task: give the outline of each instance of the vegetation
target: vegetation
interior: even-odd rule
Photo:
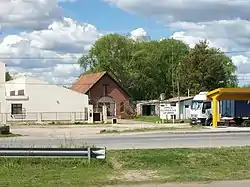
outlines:
[[[161,120],[159,116],[138,116],[133,120],[144,122],[149,122],[153,123],[151,122],[156,123],[161,121]],[[182,122],[186,123],[189,123],[189,120],[177,120],[179,119],[175,120],[175,123],[184,123]],[[171,123],[174,121],[172,120],[165,120],[164,123]]]
[[[0,174],[1,178],[0,182],[0,186],[24,187],[22,186],[39,187],[66,186],[71,187],[109,184],[139,182],[180,182],[201,181],[250,179],[250,147],[243,147],[241,148],[229,148],[207,149],[167,149],[145,150],[134,150],[112,151],[108,152],[106,161],[100,160],[93,160],[89,165],[87,160],[81,159],[35,158],[0,158]]]
[[[5,77],[6,81],[8,81],[13,80],[13,78],[8,71],[7,73],[6,71]]]
[[[19,134],[10,133],[6,134],[1,134],[0,132],[0,138],[13,137],[22,136]]]
[[[83,56],[77,61],[84,69],[86,73],[102,71],[108,71],[131,93],[135,100],[150,99],[157,99],[161,93],[165,93],[167,97],[176,96],[177,90],[177,82],[179,82],[181,95],[187,95],[189,89],[190,94],[195,94],[201,91],[211,90],[222,86],[233,87],[237,85],[236,77],[234,75],[236,68],[233,64],[230,58],[218,49],[210,48],[206,41],[201,41],[191,50],[186,44],[181,41],[172,39],[166,39],[159,41],[135,41],[127,37],[116,34],[102,36],[92,47],[87,56]]]
[[[137,121],[147,122],[151,122],[155,123],[162,120],[160,118],[159,116],[138,116],[134,119]]]

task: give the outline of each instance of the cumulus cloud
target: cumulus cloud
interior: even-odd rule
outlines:
[[[0,3],[0,27],[5,28],[31,29],[41,29],[45,28],[52,23],[52,21],[61,19],[62,17],[62,10],[59,5],[57,0],[14,0],[16,1],[10,0],[1,0]]]
[[[65,18],[60,21],[55,21],[46,29],[38,31],[28,32],[24,32],[18,35],[9,35],[3,38],[2,42],[0,42],[0,59],[4,60],[9,68],[10,71],[17,75],[21,75],[26,74],[30,76],[37,76],[46,80],[59,81],[66,82],[78,76],[81,72],[80,66],[76,64],[77,59],[83,54],[88,52],[89,49],[93,44],[102,34],[92,25],[84,23],[82,24],[76,22],[69,18]]]
[[[150,38],[146,31],[142,28],[137,28],[139,29],[136,29],[132,31],[131,32],[130,34],[132,39],[134,40],[145,41],[149,41],[150,39]]]

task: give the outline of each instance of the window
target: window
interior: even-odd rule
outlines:
[[[125,106],[124,102],[121,102],[120,105],[120,111],[121,113],[125,111]]]
[[[211,109],[211,102],[204,102],[203,107],[204,110]]]
[[[176,106],[176,103],[170,103],[171,106]]]
[[[11,114],[22,114],[22,104],[11,104]]]
[[[104,86],[104,96],[107,96],[108,94],[108,85],[106,84],[102,85]]]
[[[194,110],[200,110],[202,108],[203,104],[204,101],[200,100],[196,100],[192,101],[192,104],[191,109]]]
[[[18,90],[18,96],[24,96],[24,90]]]
[[[15,91],[10,91],[10,96],[15,96]]]

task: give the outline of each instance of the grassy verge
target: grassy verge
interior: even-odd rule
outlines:
[[[10,137],[14,137],[21,136],[20,134],[16,134],[11,133],[7,134],[0,134],[0,138]]]
[[[160,117],[158,116],[138,116],[133,120],[144,122],[150,122],[155,123],[161,121]],[[175,123],[189,123],[189,120],[175,120]],[[165,123],[171,123],[174,121],[172,120],[165,120]]]
[[[85,159],[68,159],[36,158],[0,158],[0,174],[1,178],[0,182],[0,186],[25,187],[48,187],[61,186],[74,187],[94,185],[100,185],[122,183],[147,182],[179,182],[200,181],[223,180],[231,180],[250,179],[250,147],[244,147],[240,148],[203,149],[168,149],[146,150],[135,150],[113,151],[108,152],[106,161],[93,160],[89,165]]]
[[[174,131],[181,130],[179,131],[198,130],[203,128],[200,126],[194,126],[192,127],[181,128],[171,127],[160,127],[156,128],[158,127],[150,128],[137,128],[133,129],[119,130],[113,129],[115,130],[110,130],[104,129],[99,132],[102,134],[107,134],[118,133],[122,133],[139,132],[143,132],[160,131]]]

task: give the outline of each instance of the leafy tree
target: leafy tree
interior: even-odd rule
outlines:
[[[191,49],[188,55],[184,60],[180,68],[180,85],[182,93],[186,93],[189,88],[191,94],[195,94],[201,91],[209,91],[215,89],[219,87],[229,87],[227,86],[233,87],[237,85],[236,76],[232,74],[235,72],[236,68],[233,64],[230,58],[228,57],[222,52],[218,49],[213,48],[209,48],[207,41],[201,41],[192,49]]]
[[[129,87],[129,83],[130,81],[129,76],[127,73],[130,69],[130,62],[132,55],[133,41],[127,37],[116,34],[112,34],[104,36],[98,40],[96,42],[89,52],[88,56],[82,56],[77,62],[83,67],[85,71],[91,72],[106,71],[112,73],[114,77],[122,83],[124,87]]]
[[[5,76],[6,81],[14,80],[13,79],[13,78],[8,71],[7,73],[6,71]]]
[[[173,83],[176,78],[175,73],[178,64],[183,60],[184,56],[188,54],[188,47],[183,42],[171,39],[168,39],[160,41],[152,41],[148,42],[132,40],[126,36],[123,36],[114,34],[110,34],[99,39],[94,45],[87,56],[81,57],[78,62],[88,72],[107,71],[112,73],[116,79],[120,81],[125,88],[133,95],[134,99],[153,99],[158,98],[160,94],[164,92],[169,97],[173,95]]]
[[[166,39],[159,41],[135,41],[127,36],[123,36],[116,34],[111,34],[102,37],[95,43],[87,55],[81,57],[78,62],[84,69],[85,73],[104,71],[110,72],[132,95],[134,100],[149,99],[158,99],[161,93],[165,93],[167,97],[177,96],[177,81],[179,82],[181,95],[187,95],[188,89],[193,94],[203,91],[208,91],[220,87],[233,87],[237,86],[237,81],[234,73],[236,69],[230,58],[218,49],[208,47],[207,41],[201,41],[191,50],[186,44],[181,41],[170,39]]]

